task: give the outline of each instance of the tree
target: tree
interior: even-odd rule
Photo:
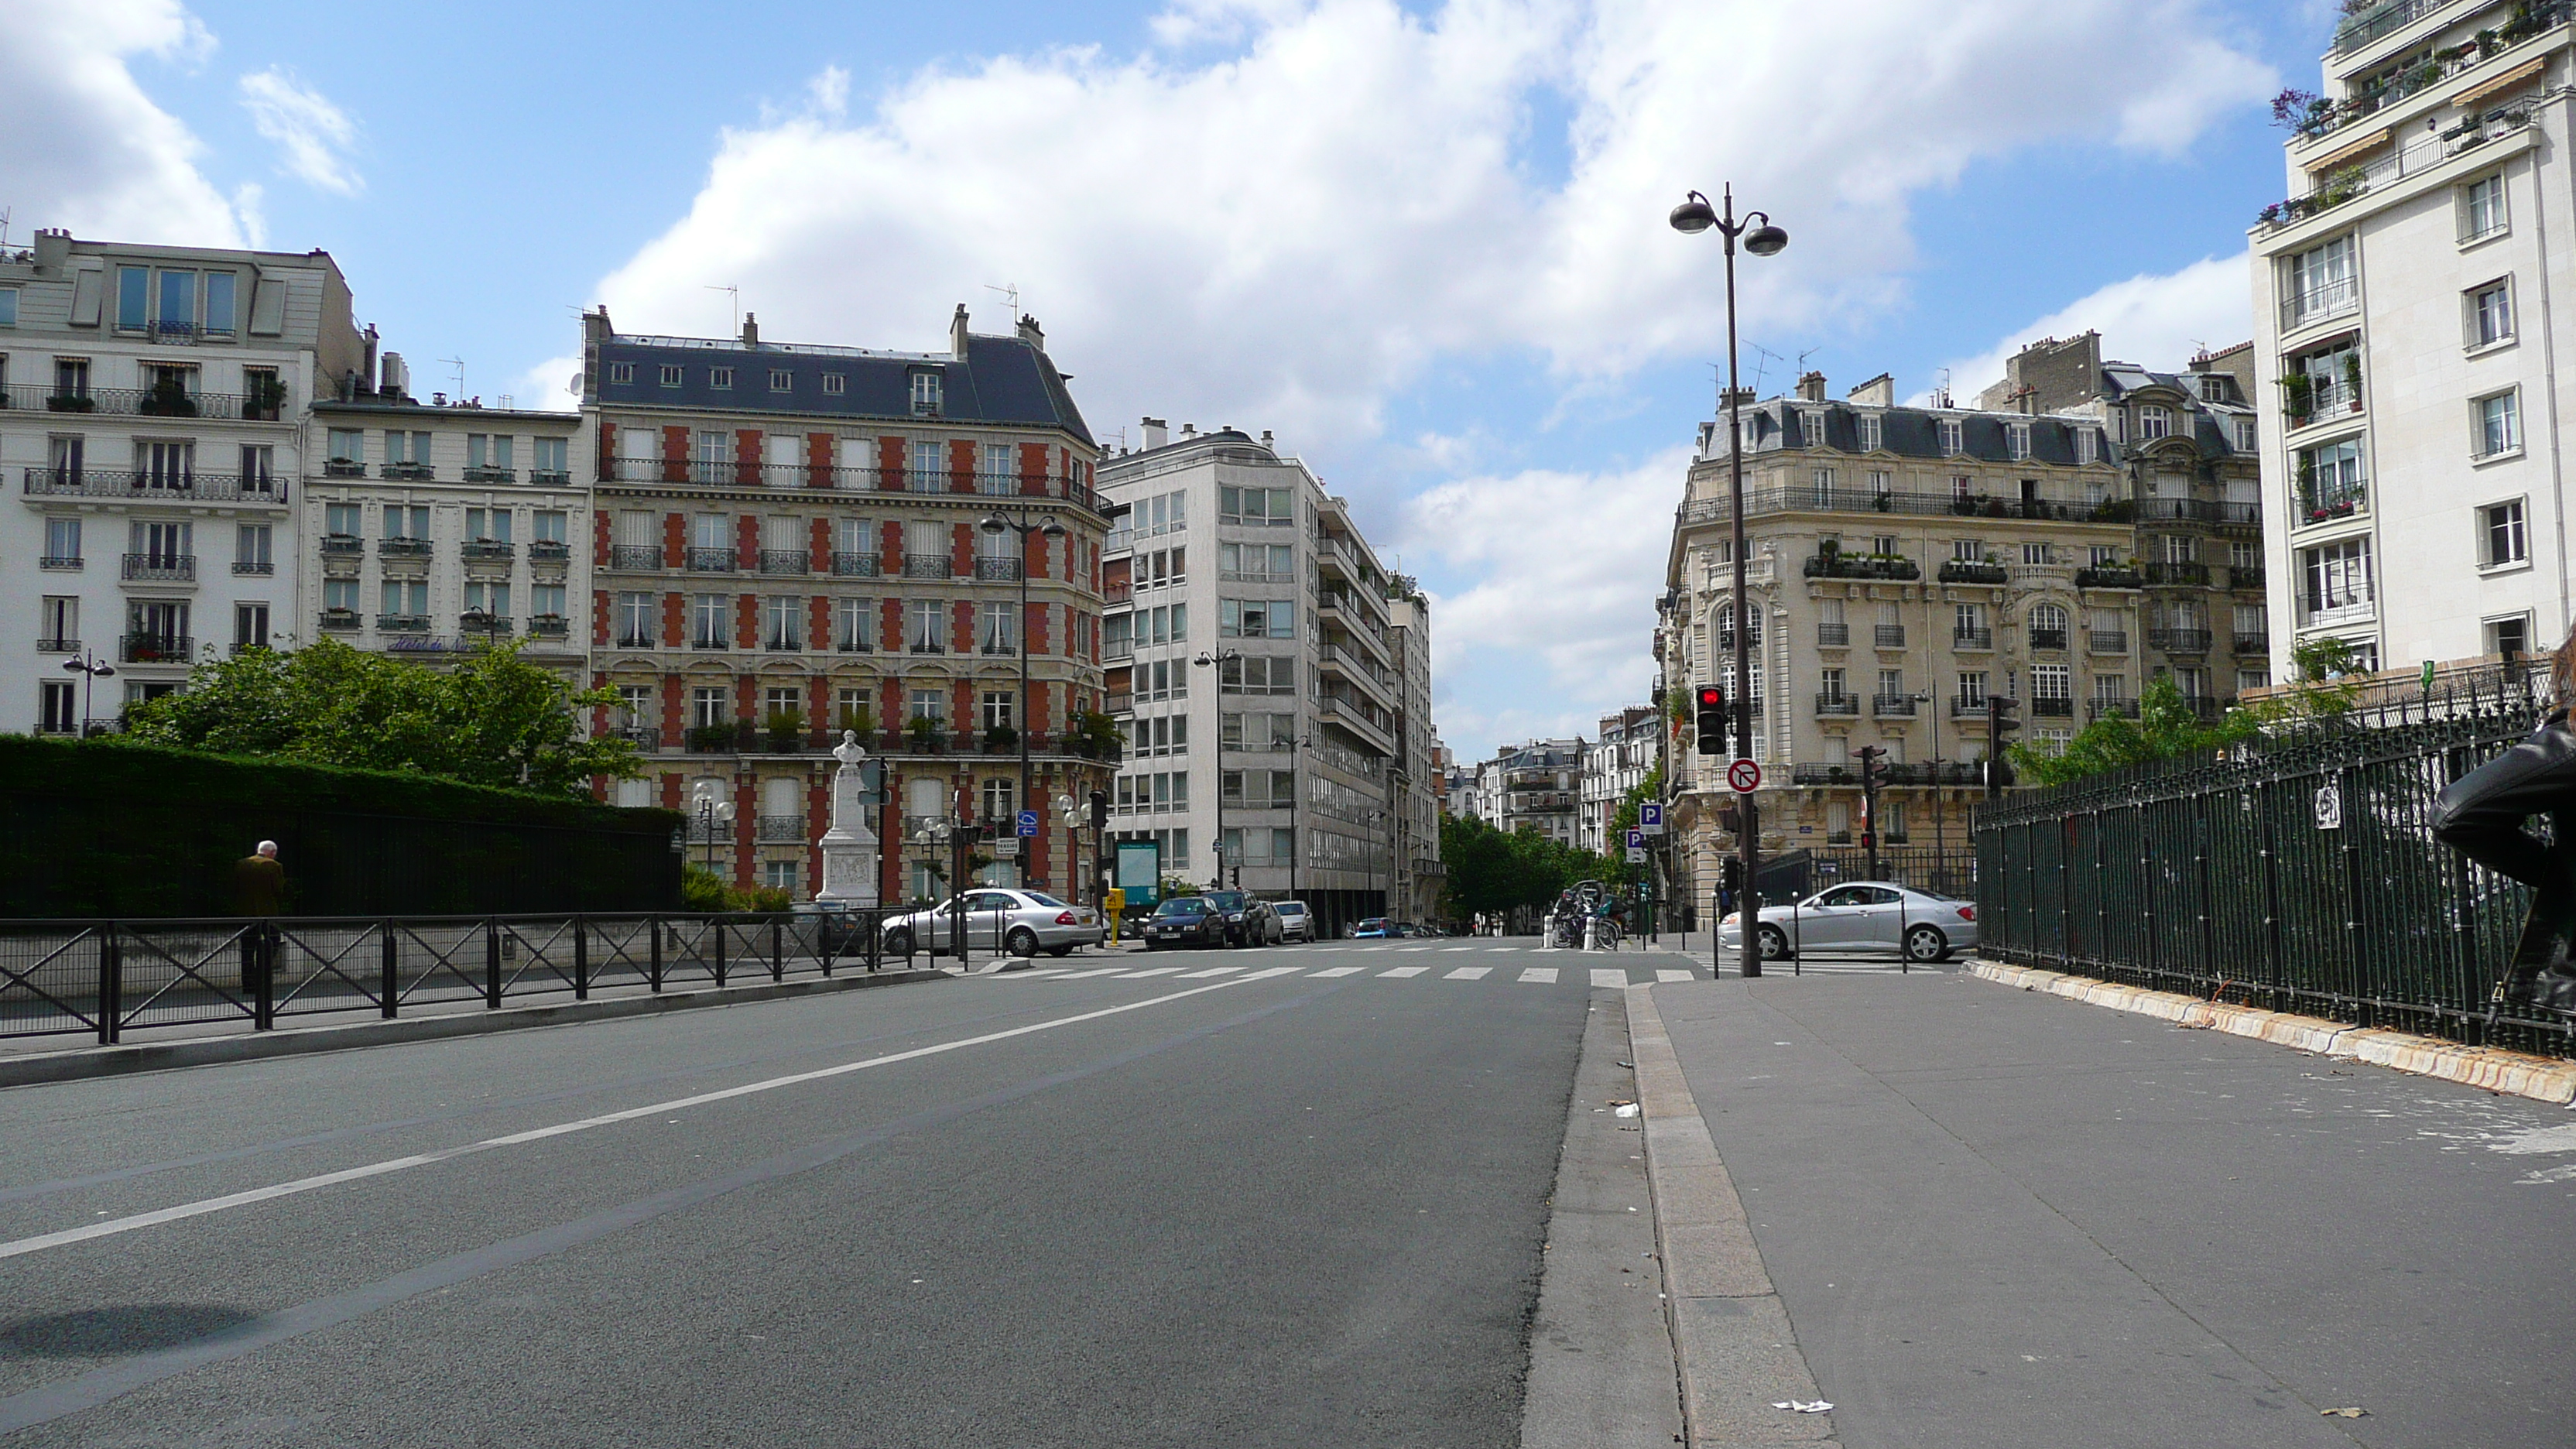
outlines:
[[[2024,782],[2051,787],[2107,771],[2188,754],[2215,751],[2260,735],[2267,721],[2266,714],[2236,708],[2214,725],[2203,723],[2168,677],[2151,681],[2142,693],[2138,720],[2110,714],[2090,724],[2058,753],[2019,743],[2010,746],[2010,757]]]
[[[1453,914],[1499,913],[1523,906],[1538,908],[1551,904],[1565,888],[1580,879],[1610,880],[1610,865],[1599,854],[1566,845],[1527,826],[1508,834],[1479,818],[1449,818],[1442,820],[1442,860],[1446,869],[1449,904]]]
[[[320,764],[411,772],[551,795],[582,795],[592,777],[629,778],[640,773],[634,745],[622,739],[587,735],[579,711],[618,702],[612,689],[577,690],[556,674],[519,658],[520,644],[486,645],[450,671],[372,655],[328,639],[294,652],[255,650],[194,670],[185,690],[130,707],[124,739],[222,754],[278,757]]]

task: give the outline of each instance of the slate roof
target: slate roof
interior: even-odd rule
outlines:
[[[936,421],[1061,428],[1088,446],[1097,446],[1055,366],[1041,347],[1016,336],[969,335],[966,358],[933,354],[613,334],[599,345],[598,400],[610,406],[748,411],[912,424]],[[911,405],[912,375],[927,371],[942,377],[942,406],[935,419],[915,417]],[[612,382],[612,363],[634,363],[632,382]],[[716,368],[734,369],[733,387],[721,390],[712,384]],[[682,369],[679,386],[663,386],[659,379],[664,365]],[[776,392],[769,385],[772,370],[786,370],[790,387]],[[843,377],[843,392],[826,394],[823,378],[834,373]]]
[[[1791,398],[1774,398],[1743,410],[1750,436],[1748,455],[1773,448],[1801,446],[1798,414],[1821,410],[1826,414],[1825,447],[1841,451],[1859,453],[1858,415],[1866,411],[1881,419],[1881,450],[1901,456],[1934,460],[1957,455],[2000,463],[2026,461],[2074,466],[2077,461],[2075,437],[2080,430],[2094,432],[2100,444],[2096,460],[2107,458],[2109,451],[2099,423],[2090,419],[2047,415],[2029,416],[1968,410],[1939,410],[1908,407],[1858,408],[1844,401],[1806,402]],[[2008,449],[2006,427],[2013,422],[2031,425],[2030,454],[2016,461]],[[1939,420],[1953,417],[1962,425],[1962,445],[1959,455],[1946,454],[1940,446]]]

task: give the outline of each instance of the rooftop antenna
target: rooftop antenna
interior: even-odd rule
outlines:
[[[1749,342],[1745,345],[1749,345],[1764,362],[1757,366],[1756,376],[1752,388],[1755,398],[1761,397],[1762,379],[1766,373],[1768,363],[1787,360],[1780,355],[1756,343]]]
[[[732,310],[732,335],[740,335],[741,310],[738,286],[728,285],[706,285],[702,289],[723,291],[730,295]]]
[[[1797,355],[1797,371],[1802,378],[1807,370],[1807,359],[1812,356],[1814,352],[1822,350],[1821,345],[1804,350]]]
[[[984,284],[985,289],[1003,293],[1007,300],[1015,327],[1020,318],[1019,289],[1016,284]]]
[[[1939,368],[1940,382],[1936,395],[1936,406],[1946,409],[1953,407],[1951,386],[1952,378],[1951,368]]]
[[[5,250],[7,246],[7,235],[12,214],[11,208],[0,208],[0,250]]]
[[[464,363],[460,357],[438,359],[452,368],[455,381],[454,396],[462,401],[465,396],[465,386]]]

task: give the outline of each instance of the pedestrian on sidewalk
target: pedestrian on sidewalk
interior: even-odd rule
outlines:
[[[277,858],[280,846],[273,840],[261,840],[252,855],[237,861],[234,872],[237,911],[252,920],[242,933],[242,983],[245,990],[258,997],[273,968],[277,936],[272,920],[282,913],[286,884],[285,872]]]
[[[2431,819],[2435,838],[2484,866],[2530,887],[2533,896],[2514,952],[2493,992],[2492,1003],[2523,1002],[2576,1011],[2576,976],[2567,959],[2568,933],[2576,924],[2576,728],[2570,728],[2570,708],[2576,705],[2576,626],[2550,660],[2551,709],[2539,728],[2524,741],[2450,785],[2439,795]],[[2544,814],[2551,818],[2551,842],[2544,843],[2522,829],[2527,818]]]

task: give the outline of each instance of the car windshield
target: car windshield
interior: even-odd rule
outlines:
[[[1239,912],[1245,908],[1245,896],[1240,892],[1227,891],[1223,892],[1211,892],[1202,898],[1208,902],[1211,907],[1229,912]]]
[[[1022,893],[1026,900],[1044,908],[1061,909],[1069,908],[1065,902],[1041,893],[1032,891]]]
[[[1306,908],[1300,903],[1283,903],[1275,908],[1277,913],[1283,916],[1301,916],[1306,914]]]
[[[1383,929],[1388,924],[1384,918],[1366,918],[1359,923],[1359,929]]]
[[[1207,905],[1200,896],[1165,900],[1157,909],[1156,914],[1163,916],[1197,915],[1206,913]]]

